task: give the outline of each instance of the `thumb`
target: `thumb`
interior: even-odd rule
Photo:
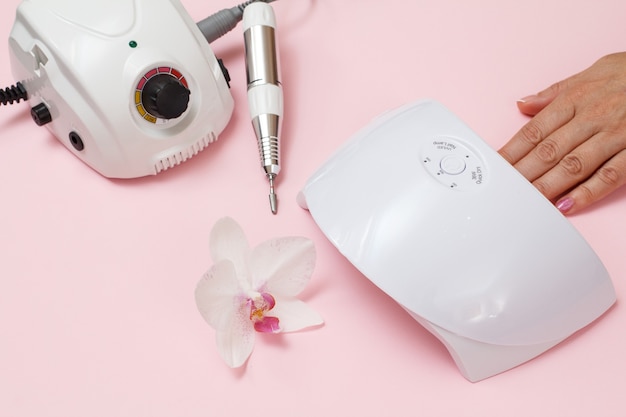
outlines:
[[[557,83],[544,90],[534,95],[530,95],[518,100],[517,103],[518,108],[522,113],[533,117],[554,100],[562,89],[562,83]]]

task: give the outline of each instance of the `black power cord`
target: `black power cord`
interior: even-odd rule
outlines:
[[[14,85],[4,89],[0,89],[0,104],[5,105],[9,104],[18,103],[22,100],[28,100],[28,95],[26,90],[20,81]]]

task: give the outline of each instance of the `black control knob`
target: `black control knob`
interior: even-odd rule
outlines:
[[[178,117],[184,113],[188,106],[190,92],[179,80],[172,76],[167,74],[157,74],[149,79],[143,88],[141,95],[141,101],[145,109],[153,116],[164,119],[173,119]]]

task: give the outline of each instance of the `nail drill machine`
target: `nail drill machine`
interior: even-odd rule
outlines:
[[[132,178],[156,174],[173,167],[192,157],[214,142],[229,122],[234,106],[233,98],[229,90],[228,72],[211,50],[210,43],[232,29],[242,18],[244,9],[252,0],[231,9],[225,9],[198,23],[194,22],[177,0],[100,0],[85,2],[70,0],[24,0],[19,4],[9,40],[11,68],[17,84],[0,91],[0,102],[7,104],[28,99],[31,105],[31,115],[37,125],[44,126],[72,153],[103,176],[113,178]]]

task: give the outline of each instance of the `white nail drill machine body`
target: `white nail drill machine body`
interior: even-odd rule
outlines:
[[[33,118],[40,125],[44,125],[75,155],[103,176],[115,178],[134,178],[158,173],[179,164],[198,153],[217,138],[229,121],[234,105],[227,81],[227,73],[212,51],[202,32],[177,0],[100,0],[87,2],[72,0],[23,0],[19,6],[9,40],[12,73],[27,92]]]

